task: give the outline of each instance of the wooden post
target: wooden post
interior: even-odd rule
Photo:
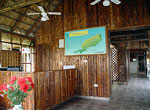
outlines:
[[[1,37],[2,34],[0,30],[0,52],[2,48]]]
[[[150,58],[150,29],[148,32],[148,44],[149,56]]]

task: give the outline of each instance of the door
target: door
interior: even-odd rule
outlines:
[[[138,74],[141,74],[146,75],[146,67],[145,63],[146,63],[145,59],[145,55],[138,55]]]

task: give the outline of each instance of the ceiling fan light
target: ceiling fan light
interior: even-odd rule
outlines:
[[[110,5],[110,1],[108,0],[104,0],[103,2],[103,6],[109,6]]]
[[[46,21],[47,20],[46,17],[42,17],[41,19],[42,21]]]

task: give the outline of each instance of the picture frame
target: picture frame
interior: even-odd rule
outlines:
[[[83,29],[78,30],[66,31],[65,34],[65,51],[64,49],[65,56],[80,55],[92,55],[105,54],[107,53],[106,44],[106,27],[104,26],[100,27],[96,27]]]

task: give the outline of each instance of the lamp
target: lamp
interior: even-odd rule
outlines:
[[[103,6],[109,6],[110,5],[110,1],[108,0],[104,0],[103,2]]]
[[[47,20],[46,17],[42,17],[41,19],[42,21],[46,21]]]

